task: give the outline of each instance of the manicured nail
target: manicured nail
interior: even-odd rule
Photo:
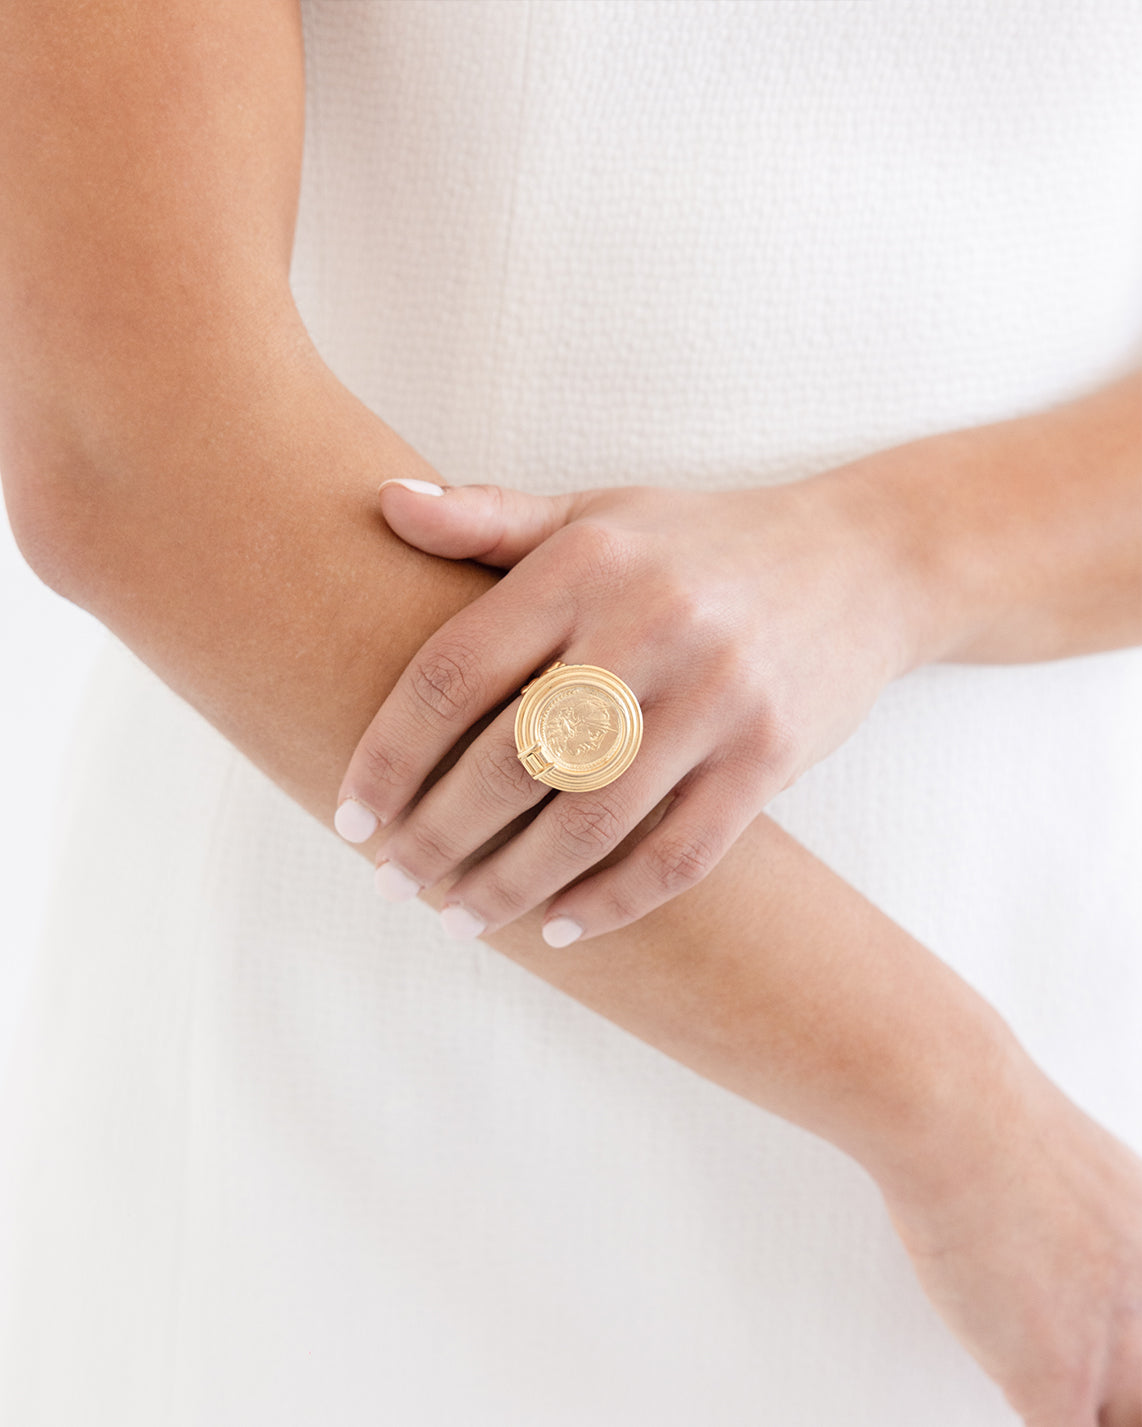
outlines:
[[[394,902],[409,900],[420,891],[422,885],[392,861],[384,861],[377,866],[374,876],[374,885],[377,892],[388,900]]]
[[[382,483],[378,490],[382,489],[389,484],[398,484],[416,493],[421,493],[429,495],[440,496],[444,494],[444,488],[437,484],[417,478],[393,478]]]
[[[557,948],[561,948],[571,944],[582,935],[583,929],[581,925],[571,918],[566,916],[557,916],[542,926],[542,937],[548,945]]]
[[[336,830],[342,838],[351,843],[362,843],[372,836],[378,825],[378,820],[375,814],[362,804],[352,799],[347,799],[340,804],[335,813],[334,824]]]
[[[469,940],[475,938],[485,929],[486,922],[461,905],[452,905],[441,909],[440,918],[444,928],[451,937],[462,940]]]

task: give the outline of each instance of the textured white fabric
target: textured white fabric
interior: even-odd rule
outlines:
[[[92,683],[68,770],[70,833],[3,1125],[0,1418],[14,1427],[290,1427],[303,1424],[499,1427],[1007,1427],[1014,1415],[925,1304],[869,1179],[837,1151],[687,1072],[480,945],[451,943],[426,907],[378,904],[359,858],[301,812],[112,640]],[[1130,0],[851,4],[305,0],[310,105],[294,286],[313,335],[336,372],[454,482],[493,480],[544,491],[630,482],[723,489],[794,477],[917,435],[1037,409],[1103,382],[1138,357],[1142,328],[1142,9]],[[1091,1112],[1142,1149],[1142,722],[1142,658],[1129,651],[1040,667],[926,669],[893,686],[853,740],[773,805],[782,822],[991,997],[1046,1068]]]

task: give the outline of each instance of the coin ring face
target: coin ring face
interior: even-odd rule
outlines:
[[[525,686],[515,721],[516,751],[533,777],[553,787],[568,791],[598,789],[612,782],[629,766],[638,751],[642,734],[642,712],[634,692],[616,675],[598,666],[557,664]]]

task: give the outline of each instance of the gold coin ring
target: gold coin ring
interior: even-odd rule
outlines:
[[[598,666],[555,662],[524,686],[513,729],[518,756],[533,778],[564,791],[595,790],[613,782],[632,763],[641,743],[643,725],[641,707],[633,691],[615,674]]]

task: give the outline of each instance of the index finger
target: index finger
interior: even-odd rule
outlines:
[[[401,811],[452,746],[484,713],[512,695],[544,663],[557,656],[569,633],[568,603],[559,587],[542,587],[518,566],[476,600],[448,620],[418,650],[379,709],[355,749],[340,788],[335,827],[350,842],[363,842]]]

